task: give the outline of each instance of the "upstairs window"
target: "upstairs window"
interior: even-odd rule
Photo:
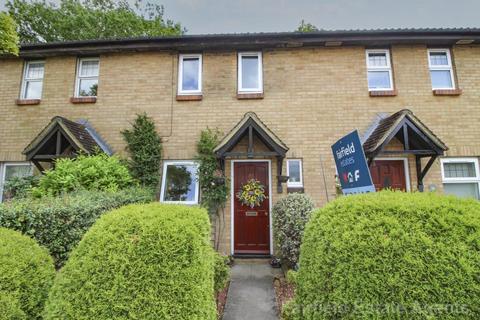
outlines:
[[[393,85],[392,72],[390,58],[390,54],[389,50],[366,50],[366,57],[367,69],[368,87],[369,91],[389,90],[393,90]]]
[[[454,89],[455,85],[451,59],[450,50],[446,49],[429,49],[428,53],[430,74],[432,83],[432,89]]]
[[[189,55],[179,55],[179,67],[178,94],[182,95],[195,94],[201,94],[202,90],[202,56],[199,54],[193,54]]]
[[[42,95],[43,84],[44,72],[44,61],[29,61],[25,63],[24,74],[22,84],[21,99],[41,99]]]
[[[98,89],[99,65],[99,58],[83,58],[78,60],[77,75],[76,84],[76,88],[75,97],[96,97]]]
[[[287,161],[287,175],[289,178],[287,183],[287,187],[303,187],[302,163],[302,162],[303,161],[295,159],[290,159],[288,160]]]
[[[442,174],[444,190],[445,194],[452,194],[461,197],[480,199],[479,187],[480,185],[480,177],[478,159],[474,158],[447,158],[441,160],[442,166]]]
[[[238,54],[238,93],[262,93],[263,91],[262,61],[262,52],[246,52]]]
[[[198,168],[198,164],[192,161],[165,161],[164,165],[162,178],[161,199],[162,202],[167,202],[189,204],[198,204],[199,190],[199,185],[197,172]]]

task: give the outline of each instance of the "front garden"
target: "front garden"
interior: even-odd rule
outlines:
[[[299,246],[298,235],[303,232],[285,234],[288,240],[280,244],[279,250],[289,268],[287,279],[279,279],[275,282],[283,319],[478,319],[480,315],[480,205],[477,200],[467,200],[430,193],[408,193],[383,191],[375,194],[341,197],[321,209],[312,212]],[[296,195],[274,211],[284,220],[290,221],[293,215],[304,217],[306,199],[299,202]],[[302,229],[304,224],[300,223],[287,228],[292,231]],[[297,266],[296,253],[300,252]],[[293,221],[304,221],[294,217]],[[276,230],[280,228],[277,219]]]
[[[212,247],[210,235],[210,218],[205,208],[176,205],[165,205],[154,201],[158,185],[161,150],[161,140],[156,133],[151,120],[145,115],[140,115],[130,131],[123,131],[131,157],[125,160],[100,153],[93,155],[80,155],[74,159],[65,158],[55,161],[55,167],[39,177],[13,179],[6,187],[10,200],[0,205],[0,319],[217,319],[216,296],[224,296],[229,276],[228,259],[217,254]]]

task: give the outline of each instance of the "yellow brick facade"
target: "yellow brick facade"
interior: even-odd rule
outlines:
[[[75,83],[76,56],[45,58],[45,71],[42,102],[38,105],[18,106],[14,103],[19,95],[23,66],[23,59],[0,59],[0,161],[21,161],[25,159],[21,151],[54,116],[59,115],[72,120],[87,119],[118,155],[125,155],[124,144],[120,131],[128,127],[136,113],[145,112],[155,119],[159,134],[163,137],[164,159],[193,159],[200,131],[208,127],[217,127],[226,133],[249,111],[253,111],[290,148],[287,157],[303,159],[304,187],[319,207],[335,197],[335,168],[330,146],[339,138],[354,129],[364,132],[378,112],[393,113],[407,107],[449,146],[447,156],[480,156],[480,46],[454,46],[452,52],[458,86],[464,92],[459,96],[433,96],[431,87],[426,45],[396,45],[391,48],[394,84],[399,93],[393,97],[370,97],[368,93],[364,47],[263,49],[264,98],[256,100],[237,100],[237,55],[235,51],[203,52],[203,99],[199,101],[176,101],[178,54],[157,52],[101,54],[98,99],[95,104],[73,104],[68,101],[73,95]],[[442,184],[438,159],[424,181],[426,190],[432,185],[441,190]],[[230,253],[230,203],[227,203],[225,217],[226,231],[222,241],[221,252]],[[276,193],[276,161],[272,160],[272,203],[282,196]],[[414,158],[409,158],[411,190],[416,188],[415,165]],[[226,175],[230,176],[231,161],[226,161]]]

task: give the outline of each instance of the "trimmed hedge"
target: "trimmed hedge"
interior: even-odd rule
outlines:
[[[107,211],[132,203],[145,203],[153,200],[153,191],[147,189],[131,188],[115,192],[83,191],[52,198],[31,199],[33,198],[18,199],[0,205],[0,227],[5,227],[19,231],[37,240],[39,244],[46,247],[54,259],[57,268],[61,267],[67,259],[70,252],[100,215]]]
[[[296,315],[305,319],[480,319],[480,202],[473,200],[465,200],[428,193],[407,193],[384,191],[372,194],[342,197],[315,212],[307,226],[301,248],[300,267],[297,277]]]
[[[55,271],[52,259],[49,255],[47,250],[39,246],[34,240],[27,237],[18,232],[4,228],[0,228],[0,319],[39,319],[42,311],[55,275]]]
[[[218,292],[225,288],[226,285],[230,278],[229,256],[223,256],[216,252],[215,254],[214,275],[214,286],[215,292]]]
[[[207,212],[203,209],[178,205],[166,205],[158,203],[143,205],[131,205],[113,211],[101,217],[85,235],[57,277],[51,291],[45,310],[44,319],[212,319],[216,319],[216,310],[214,298],[214,252],[209,241],[210,224]]]
[[[292,193],[281,199],[273,206],[272,213],[275,242],[284,261],[292,268],[296,267],[300,253],[300,247],[305,227],[310,217],[311,213],[315,207],[313,202],[309,196],[301,193]]]

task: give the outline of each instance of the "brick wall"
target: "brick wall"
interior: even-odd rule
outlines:
[[[274,49],[264,50],[263,56],[264,76],[264,98],[256,100],[240,100],[236,99],[237,61],[235,52],[203,52],[203,99],[199,101],[176,101],[177,54],[159,52],[143,53],[108,54],[100,56],[100,76],[97,102],[93,104],[70,104],[69,99],[74,93],[76,57],[54,57],[46,59],[43,98],[40,105],[18,107],[14,102],[19,94],[23,63],[21,59],[0,59],[0,107],[2,111],[0,119],[0,161],[19,161],[24,159],[20,152],[56,114],[74,120],[86,117],[117,153],[124,155],[124,144],[120,131],[128,126],[138,112],[145,112],[155,119],[159,133],[163,136],[165,159],[192,159],[195,154],[195,146],[201,130],[207,127],[217,127],[226,133],[249,111],[253,111],[290,148],[287,157],[303,159],[305,192],[312,196],[319,206],[325,204],[327,196],[332,199],[335,193],[334,163],[330,147],[337,139],[356,128],[362,133],[371,123],[377,112],[393,113],[403,108],[409,108],[449,146],[448,156],[480,156],[480,132],[478,125],[480,118],[480,47],[459,46],[452,49],[459,89],[464,90],[460,96],[434,96],[432,92],[425,46],[398,45],[391,48],[395,87],[399,93],[393,97],[372,97],[368,95],[364,47]],[[424,181],[426,190],[431,183],[441,189],[440,170],[438,160]],[[415,164],[412,157],[409,161],[412,189],[416,189]],[[276,162],[272,161],[273,202],[280,196],[275,191]],[[230,240],[228,233],[223,242],[222,250],[228,253]],[[227,203],[226,231],[230,228],[230,205]],[[325,170],[326,186],[323,181],[321,161]],[[230,175],[230,164],[227,160],[227,175]]]

